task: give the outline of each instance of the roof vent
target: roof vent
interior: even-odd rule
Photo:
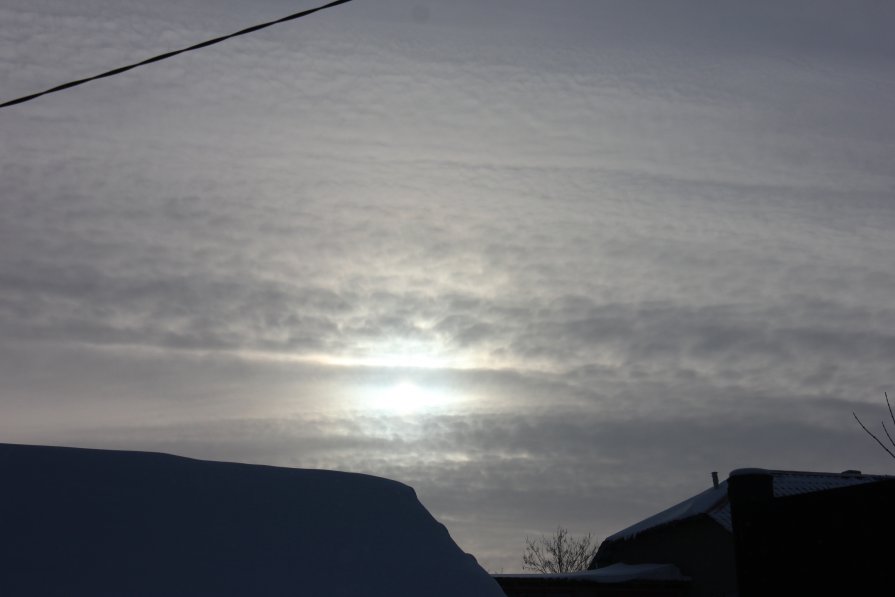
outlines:
[[[863,473],[859,470],[857,470],[850,469],[842,472],[841,475],[860,475]]]
[[[711,474],[714,488],[716,489],[719,487],[719,483],[718,472],[714,471]]]

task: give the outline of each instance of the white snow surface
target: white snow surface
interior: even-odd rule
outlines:
[[[553,574],[504,574],[495,576],[501,577],[526,578],[535,577],[549,579],[572,580],[597,583],[621,583],[646,580],[655,581],[684,581],[690,579],[681,573],[679,569],[673,564],[657,564],[649,563],[632,565],[621,563],[617,563],[601,568],[573,573]]]
[[[155,597],[365,596],[503,597],[499,586],[468,554],[464,554],[407,485],[378,477],[330,471],[293,469],[195,460],[163,454],[0,444],[0,595],[7,597],[69,595]]]

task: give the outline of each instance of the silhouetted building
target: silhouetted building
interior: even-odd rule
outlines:
[[[895,585],[895,577],[883,561],[889,552],[876,546],[895,536],[895,478],[858,472],[828,473],[754,469],[739,469],[721,483],[713,473],[713,487],[622,530],[603,541],[587,572],[569,575],[499,575],[495,577],[509,597],[575,597],[621,595],[710,597],[824,594],[832,587],[841,595],[856,594],[884,587],[889,592]],[[618,576],[616,584],[607,581],[613,571],[630,571],[629,577]]]
[[[730,483],[741,471],[734,471],[728,480],[718,483],[699,494],[604,539],[590,567],[596,569],[615,564],[662,563],[675,564],[691,581],[689,595],[696,597],[718,597],[738,594],[737,557],[734,538],[734,525],[731,506]],[[832,490],[861,486],[876,486],[888,476],[864,475],[857,471],[829,473],[771,470],[760,470],[772,499],[822,494]],[[814,523],[818,528],[829,529],[829,519],[842,515],[834,510],[827,512],[816,511]],[[793,548],[801,542],[810,540],[807,535],[790,538]],[[762,525],[763,532],[772,532],[768,525]],[[760,469],[741,469],[754,472]]]
[[[743,469],[730,474],[728,494],[731,504],[739,593],[739,597],[766,597],[800,595],[858,595],[891,594],[895,591],[895,573],[892,568],[891,552],[886,546],[895,535],[895,478],[885,478],[876,482],[862,483],[795,495],[777,496],[774,474],[770,471]]]

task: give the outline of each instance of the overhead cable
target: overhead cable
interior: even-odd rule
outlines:
[[[350,0],[336,0],[325,5],[303,11],[272,21],[260,24],[223,36],[200,43],[186,48],[162,54],[137,63],[111,70],[95,76],[66,83],[37,93],[0,103],[1,108],[23,103],[45,95],[61,91],[99,79],[120,74],[138,67],[168,59],[181,54],[214,45],[235,37],[249,34],[271,26],[300,18],[333,7],[352,1]]]

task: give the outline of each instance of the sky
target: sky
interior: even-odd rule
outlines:
[[[357,0],[319,14],[0,111],[0,442],[161,451],[199,458],[369,473],[408,483],[459,544],[490,571],[520,571],[525,537],[550,533],[557,525],[601,539],[709,486],[712,472],[746,467],[890,473],[895,462],[856,425],[852,411],[878,430],[895,374],[895,72],[895,4],[881,0],[704,1]],[[8,100],[315,6],[310,1],[160,0],[2,0],[0,15],[0,100]]]

